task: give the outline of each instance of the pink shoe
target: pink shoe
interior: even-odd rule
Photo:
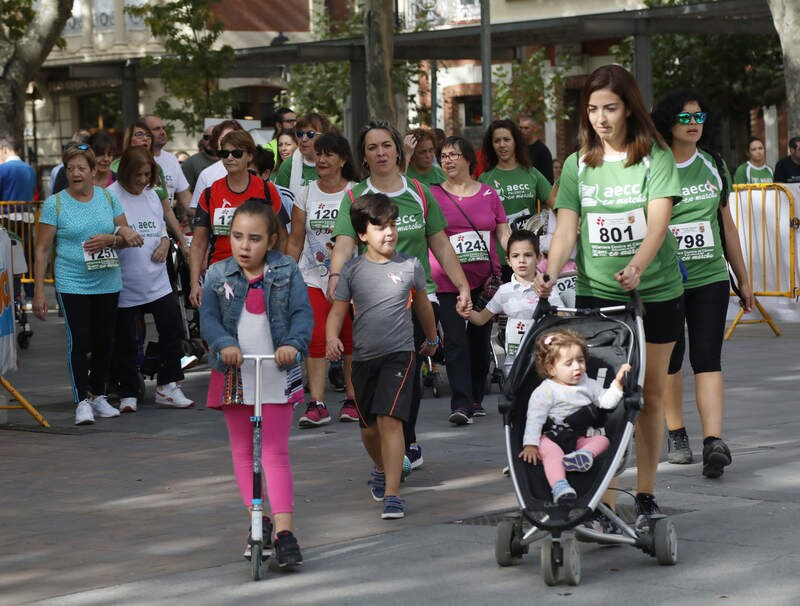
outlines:
[[[339,422],[357,422],[359,419],[358,411],[355,404],[354,400],[350,399],[347,399],[343,402],[339,417]]]
[[[316,401],[312,401],[308,403],[306,411],[303,416],[300,417],[298,424],[299,428],[309,428],[318,427],[330,423],[331,420],[329,412],[327,408],[323,402]]]

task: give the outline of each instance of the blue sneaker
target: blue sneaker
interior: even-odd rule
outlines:
[[[593,454],[587,450],[577,450],[563,456],[563,461],[564,469],[568,472],[584,472],[589,470],[592,466],[594,458]]]
[[[414,470],[422,467],[424,461],[423,459],[421,446],[417,443],[413,443],[407,447],[406,452],[406,456],[409,460],[411,465],[411,469]]]
[[[384,508],[380,518],[385,519],[400,519],[405,517],[404,509],[404,500],[398,496],[390,495],[383,498]]]
[[[373,470],[370,475],[370,479],[368,483],[372,497],[375,501],[380,502],[384,501],[385,491],[385,476],[384,472],[378,472],[377,470]]]
[[[568,480],[559,480],[554,484],[552,491],[554,504],[563,501],[572,500],[576,499],[577,495],[575,491],[567,481]]]
[[[409,458],[406,454],[403,459],[401,477],[400,482],[404,482],[411,473],[412,469],[412,465]]]

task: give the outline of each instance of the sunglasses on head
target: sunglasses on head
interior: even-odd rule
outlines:
[[[297,139],[307,138],[310,140],[315,138],[319,133],[315,131],[311,130],[305,131],[300,130],[296,130],[295,135]]]
[[[231,156],[236,159],[241,159],[246,151],[242,149],[237,149],[229,150],[223,149],[218,151],[218,155],[223,159],[225,159]]]
[[[87,144],[78,144],[74,146],[74,148],[83,151],[87,151],[91,149],[89,145]]]
[[[707,112],[698,111],[700,112],[689,113],[691,112],[681,112],[676,115],[676,122],[680,124],[687,125],[691,123],[692,117],[697,124],[704,124],[707,119]]]

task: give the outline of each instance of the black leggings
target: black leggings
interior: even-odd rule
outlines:
[[[721,371],[721,354],[726,316],[730,295],[729,280],[725,280],[685,290],[685,319],[689,335],[689,355],[692,368],[695,374]],[[686,347],[685,331],[681,330],[670,359],[669,374],[675,374],[681,370]]]
[[[67,334],[67,346],[68,366],[73,386],[73,397],[76,404],[91,395],[104,395],[106,392],[116,318],[119,292],[103,294],[89,295],[57,293],[59,304],[64,313],[65,326]]]

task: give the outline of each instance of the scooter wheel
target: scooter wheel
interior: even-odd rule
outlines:
[[[262,545],[259,543],[253,543],[251,546],[251,571],[254,582],[262,579]]]

